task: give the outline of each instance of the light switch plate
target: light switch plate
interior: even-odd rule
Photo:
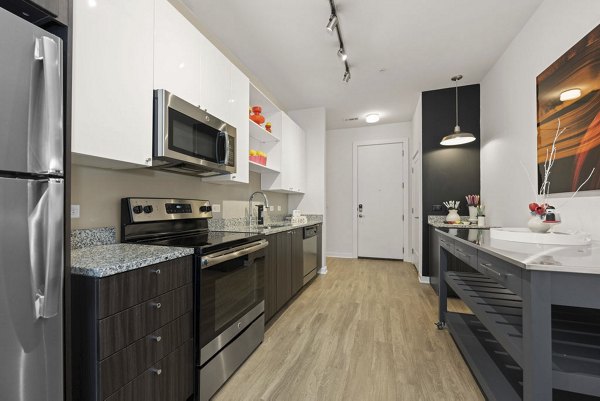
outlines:
[[[221,211],[221,205],[219,204],[213,204],[212,207],[212,211],[216,213],[222,212]]]
[[[282,210],[280,205],[277,206],[277,211],[281,211]]]
[[[275,209],[275,207],[271,205],[270,207],[269,205],[269,211],[274,211]]]
[[[75,219],[80,218],[80,205],[71,205],[71,218]]]

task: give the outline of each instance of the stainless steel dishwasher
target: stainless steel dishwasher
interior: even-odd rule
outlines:
[[[317,242],[318,226],[310,226],[303,229],[303,268],[304,277],[303,282],[303,286],[316,276],[318,267],[317,254]]]

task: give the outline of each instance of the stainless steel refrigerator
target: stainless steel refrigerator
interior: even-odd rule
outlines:
[[[14,401],[63,401],[63,309],[64,241],[63,118],[62,41],[57,37],[0,8],[0,399]]]

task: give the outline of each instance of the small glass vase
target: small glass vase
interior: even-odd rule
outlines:
[[[446,222],[453,223],[460,223],[461,219],[456,209],[450,209],[448,214],[446,217]]]
[[[477,207],[475,206],[468,206],[469,214],[469,222],[475,223],[477,220],[478,215],[477,214]]]

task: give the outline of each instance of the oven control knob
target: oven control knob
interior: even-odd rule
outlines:
[[[211,212],[212,211],[212,207],[210,206],[201,206],[200,208],[200,212],[203,213]]]
[[[148,206],[144,206],[143,209],[144,213],[152,213],[153,211],[153,207],[150,205],[146,205]]]
[[[142,206],[138,205],[139,206],[134,206],[132,209],[134,214],[138,214],[142,213],[143,209]]]

